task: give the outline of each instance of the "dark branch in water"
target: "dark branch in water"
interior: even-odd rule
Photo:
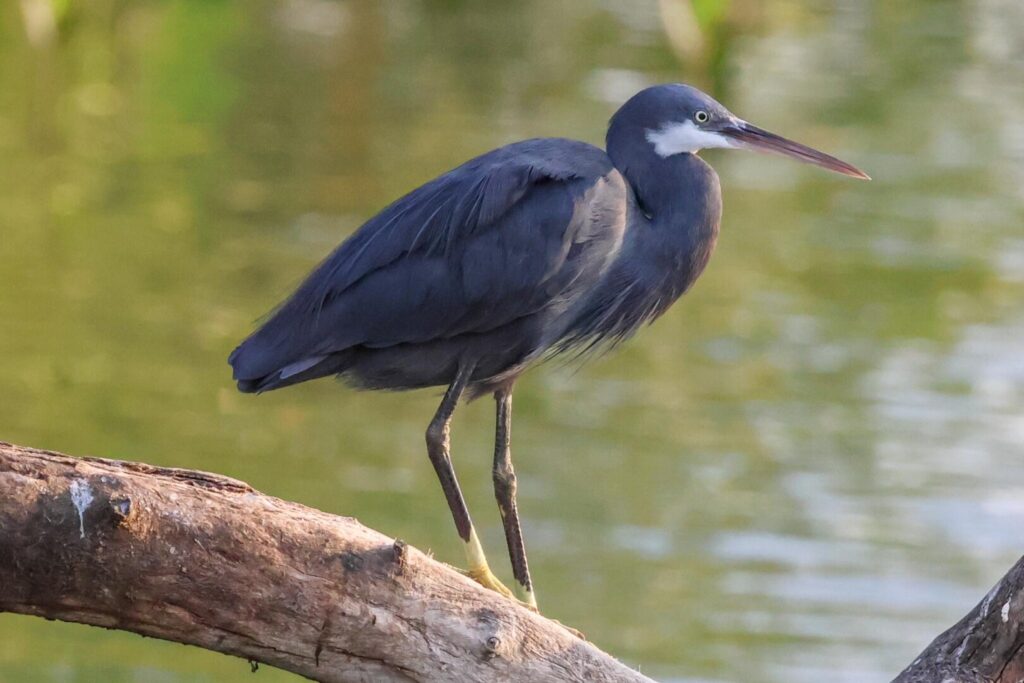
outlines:
[[[956,624],[938,637],[892,683],[1014,683],[1019,683],[1024,677],[1024,574],[1024,557],[1022,557],[988,593],[976,607]]]

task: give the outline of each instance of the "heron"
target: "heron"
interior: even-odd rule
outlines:
[[[842,160],[750,124],[695,87],[677,83],[652,86],[633,95],[611,116],[603,149],[579,140],[538,137],[506,145],[470,160],[400,197],[367,221],[328,255],[269,317],[229,355],[239,391],[256,394],[327,376],[337,376],[355,388],[398,390],[447,387],[426,431],[426,448],[465,550],[469,576],[480,584],[537,610],[517,504],[517,483],[510,448],[513,385],[526,369],[558,354],[585,355],[617,345],[663,314],[702,274],[716,245],[723,206],[718,174],[697,155],[702,149],[719,148],[775,152],[855,178],[869,179],[865,173]],[[458,403],[492,393],[496,407],[492,479],[509,555],[515,592],[509,590],[490,569],[457,480],[450,453],[450,425]]]

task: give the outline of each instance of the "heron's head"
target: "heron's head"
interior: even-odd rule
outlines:
[[[629,99],[613,116],[609,130],[609,149],[615,129],[642,134],[643,138],[656,155],[664,158],[711,148],[744,149],[777,153],[839,173],[857,178],[870,179],[865,173],[851,165],[825,153],[761,129],[734,115],[712,97],[693,87],[681,84],[666,84],[646,88]]]

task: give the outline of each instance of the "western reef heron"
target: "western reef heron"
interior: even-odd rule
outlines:
[[[716,243],[722,207],[718,175],[696,153],[708,147],[772,151],[852,177],[867,179],[867,174],[836,158],[751,125],[696,88],[676,83],[650,87],[634,95],[611,117],[604,150],[584,142],[559,138],[526,140],[501,147],[469,161],[401,197],[365,223],[324,260],[275,312],[231,353],[229,361],[241,392],[263,392],[334,374],[360,389],[448,388],[426,431],[427,449],[466,551],[469,575],[483,585],[512,598],[512,593],[491,574],[450,460],[449,425],[459,400],[494,394],[497,410],[492,482],[504,527],[518,599],[537,608],[516,505],[516,481],[509,448],[512,387],[522,372],[539,360],[568,351],[580,353],[621,342],[666,311],[701,275]]]

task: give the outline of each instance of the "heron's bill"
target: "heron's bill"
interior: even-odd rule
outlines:
[[[719,132],[733,142],[736,147],[779,154],[791,157],[803,162],[813,164],[834,172],[860,179],[870,180],[870,176],[854,166],[828,154],[770,132],[743,121],[738,121],[723,128]]]

